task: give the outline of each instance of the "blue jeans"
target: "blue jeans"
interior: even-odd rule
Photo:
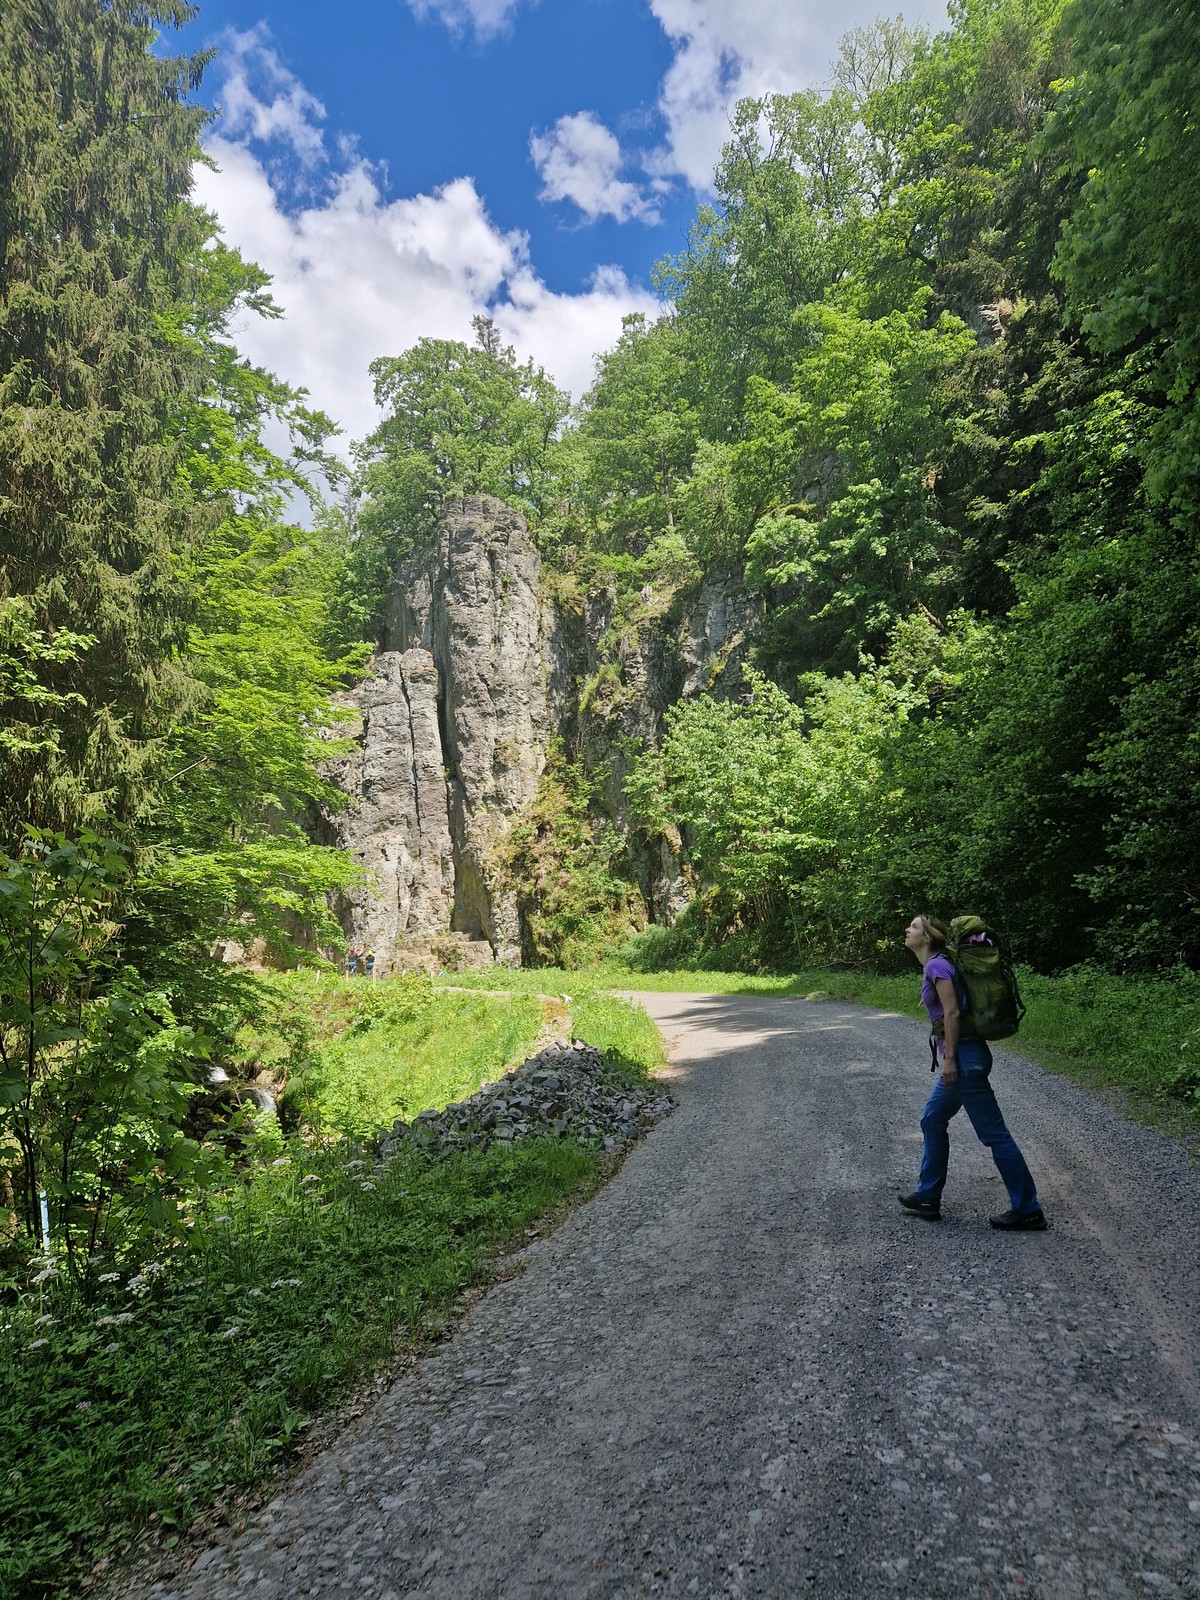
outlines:
[[[1007,1188],[1011,1210],[1019,1216],[1041,1209],[1035,1185],[1020,1149],[1007,1128],[989,1081],[993,1058],[986,1042],[967,1039],[958,1042],[958,1077],[948,1085],[939,1076],[924,1108],[921,1124],[925,1145],[916,1193],[922,1200],[939,1201],[946,1181],[950,1146],[948,1126],[961,1107],[965,1110],[977,1137],[989,1150]]]

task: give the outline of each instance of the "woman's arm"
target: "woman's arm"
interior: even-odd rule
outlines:
[[[960,1026],[960,1008],[955,984],[951,978],[938,978],[935,985],[937,994],[943,1008],[944,1028],[944,1048],[942,1080],[947,1083],[955,1081],[957,1074],[957,1048]]]

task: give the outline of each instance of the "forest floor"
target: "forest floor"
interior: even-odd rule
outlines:
[[[861,1600],[875,1596],[1200,1596],[1200,1173],[1183,1146],[1125,1119],[1085,1089],[998,1050],[993,1083],[1038,1182],[1051,1226],[1046,1234],[1002,1235],[986,1219],[1007,1205],[999,1178],[963,1120],[956,1122],[943,1222],[933,1225],[901,1213],[895,1197],[916,1179],[920,1110],[930,1082],[922,1027],[909,1019],[834,1001],[658,993],[641,997],[666,1034],[679,1110],[634,1150],[609,1186],[517,1257],[518,1269],[476,1301],[445,1343],[407,1372],[239,1533],[210,1548],[181,1547],[177,1574],[125,1589],[128,1596],[197,1600],[233,1596],[504,1597],[687,1595]]]

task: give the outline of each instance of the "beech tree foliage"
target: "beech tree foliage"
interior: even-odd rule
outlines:
[[[518,364],[513,348],[504,346],[490,318],[474,317],[475,344],[426,338],[399,356],[378,358],[371,366],[377,404],[388,413],[382,423],[357,449],[359,506],[355,517],[351,577],[360,605],[354,623],[369,637],[380,638],[388,591],[397,564],[430,532],[447,498],[475,494],[495,495],[535,520],[547,510],[554,480],[550,464],[553,446],[568,411],[569,400],[532,361]]]
[[[338,935],[327,896],[355,874],[345,857],[314,846],[302,822],[314,802],[337,803],[320,771],[339,729],[331,701],[366,653],[337,644],[348,541],[309,483],[337,478],[324,446],[332,425],[294,392],[241,358],[228,331],[239,314],[275,315],[264,274],[222,244],[213,219],[188,199],[205,111],[190,99],[205,61],[158,54],[158,32],[191,17],[191,7],[120,0],[17,0],[0,12],[0,719],[0,938],[4,1019],[0,1035],[0,1186],[18,1223],[13,1249],[44,1243],[37,1191],[47,1192],[53,1239],[69,1253],[122,1247],[169,1224],[169,1195],[201,1180],[204,1164],[181,1130],[189,1099],[203,1075],[201,1036],[222,1037],[250,1001],[243,981],[210,957],[217,938],[262,939],[283,954]],[[313,493],[313,529],[292,526],[287,509],[296,493]],[[263,442],[267,421],[282,423],[292,443],[284,457]]]

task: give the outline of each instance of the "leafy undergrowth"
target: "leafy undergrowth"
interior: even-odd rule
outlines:
[[[1193,1123],[1200,1123],[1200,974],[1185,971],[1159,976],[1117,977],[1083,966],[1052,978],[1029,974],[1022,977],[1022,992],[1030,1010],[1014,1048],[1054,1069],[1068,1072],[1100,1086],[1128,1091],[1132,1105],[1174,1103],[1184,1109]]]
[[[303,1133],[285,1138],[273,1121],[261,1125],[236,1185],[195,1197],[188,1239],[150,1264],[112,1264],[90,1304],[65,1280],[49,1276],[35,1298],[0,1305],[0,1597],[78,1594],[96,1561],[126,1549],[149,1525],[168,1546],[195,1518],[259,1485],[302,1444],[310,1422],[443,1324],[467,1287],[486,1278],[497,1253],[521,1241],[529,1227],[594,1189],[613,1164],[600,1151],[568,1141],[533,1141],[439,1157],[408,1151],[381,1161],[361,1136],[466,1095],[528,1053],[542,1028],[599,1044],[622,1070],[640,1079],[664,1060],[660,1036],[644,1012],[593,986],[572,981],[567,996],[544,993],[547,975],[503,973],[488,987],[432,986],[427,979],[352,980],[296,973],[266,980],[267,1021],[244,1031],[234,1069],[289,1079],[282,1107]]]
[[[494,1252],[521,1239],[528,1225],[595,1184],[604,1164],[600,1153],[567,1142],[527,1141],[508,1149],[461,1153],[435,1164],[407,1154],[380,1164],[342,1141],[321,1149],[294,1142],[249,1184],[213,1198],[195,1222],[188,1244],[136,1273],[115,1272],[99,1300],[86,1306],[67,1285],[48,1284],[41,1303],[6,1309],[0,1327],[0,1595],[36,1596],[75,1593],[97,1556],[119,1548],[148,1521],[166,1531],[184,1528],[194,1516],[264,1478],[302,1440],[310,1419],[376,1370],[384,1369],[485,1272]]]

